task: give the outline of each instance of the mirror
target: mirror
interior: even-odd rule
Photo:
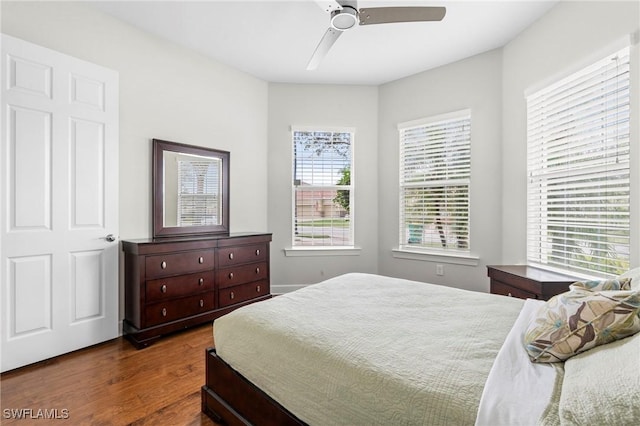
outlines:
[[[200,235],[229,234],[229,152],[154,139],[153,140],[153,238],[166,237]]]

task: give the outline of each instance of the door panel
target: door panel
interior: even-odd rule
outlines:
[[[93,227],[100,228],[104,226],[103,214],[104,210],[104,169],[105,165],[104,154],[104,124],[76,119],[71,119],[71,196],[72,228]]]
[[[104,308],[103,304],[104,296],[104,280],[101,276],[101,266],[103,262],[101,250],[72,253],[71,271],[72,297],[71,309],[73,315],[72,322],[82,321],[99,318],[104,315]]]
[[[3,132],[0,154],[0,256],[1,296],[0,300],[1,370],[5,371],[110,339],[118,336],[118,243],[105,241],[106,234],[118,235],[118,77],[117,72],[2,34],[2,124]]]
[[[10,327],[9,338],[22,337],[26,335],[51,329],[52,324],[51,317],[51,256],[44,255],[42,256],[33,256],[10,259],[10,280],[11,286],[9,295],[10,299]]]
[[[9,69],[9,89],[23,92],[38,97],[43,97],[48,99],[52,98],[52,67],[40,63],[34,62],[15,56],[11,53],[8,53]]]
[[[10,181],[10,198],[14,202],[10,204],[11,231],[44,229],[51,229],[51,166],[51,113],[13,106],[9,108],[10,114],[8,126],[9,130],[9,151],[13,158],[9,159]]]

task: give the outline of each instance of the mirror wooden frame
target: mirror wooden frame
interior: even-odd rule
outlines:
[[[153,238],[170,237],[199,236],[229,234],[229,182],[230,152],[156,139],[152,139],[152,156],[153,160],[152,167],[152,198]],[[164,201],[164,153],[168,151],[183,154],[221,159],[222,163],[221,184],[222,220],[216,225],[188,226],[165,226],[164,217],[165,208]]]

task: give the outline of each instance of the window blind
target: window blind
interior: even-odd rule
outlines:
[[[293,167],[293,225],[293,246],[350,247],[354,246],[353,235],[353,207],[352,160],[353,131],[310,131],[293,129],[294,162]]]
[[[471,161],[471,111],[465,110],[416,122],[399,124],[400,153],[400,247],[469,252],[469,196]]]
[[[527,255],[528,261],[572,271],[606,276],[618,274],[628,269],[630,240],[629,205],[630,192],[629,163],[630,129],[629,48],[625,48],[564,79],[527,97],[528,178],[527,197]]]
[[[187,160],[189,161],[178,160],[178,226],[189,226],[216,225],[220,224],[220,207],[221,200],[216,196],[219,192],[221,176],[221,165],[219,160],[207,161]]]

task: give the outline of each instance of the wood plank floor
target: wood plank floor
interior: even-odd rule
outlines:
[[[17,424],[21,425],[36,424],[113,425],[216,425],[213,421],[200,412],[200,388],[205,382],[205,349],[213,344],[211,323],[169,336],[142,350],[137,350],[125,339],[121,338],[15,370],[0,375],[0,423],[4,425]],[[69,421],[62,420],[46,421],[40,419],[12,419],[11,410],[32,410],[28,417],[37,417],[38,410],[48,410],[64,418],[67,412]]]

